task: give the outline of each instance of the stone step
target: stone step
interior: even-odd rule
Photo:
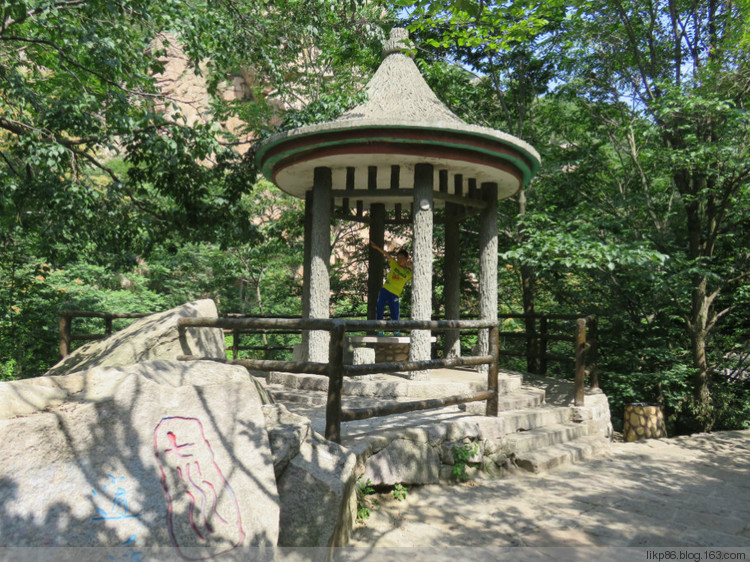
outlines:
[[[555,427],[564,425],[570,421],[571,409],[564,407],[542,405],[531,408],[501,411],[496,419],[498,424],[493,433],[500,435],[509,435],[514,445],[519,438],[515,434],[526,435],[529,431],[551,426]],[[443,423],[454,423],[458,420],[466,419],[466,413],[453,406],[410,413],[396,414],[382,418],[373,418],[366,421],[346,423],[346,432],[358,433],[358,427],[374,425],[380,429],[394,425],[401,428],[416,426],[432,426]],[[323,410],[327,397],[325,393],[310,391],[291,391],[280,388],[268,388],[275,400],[286,404],[289,409],[296,411],[302,408],[306,416],[313,416],[312,410],[319,410],[315,416],[324,419],[325,414]],[[391,400],[374,398],[344,397],[342,407],[349,408],[375,407],[402,402],[409,399],[397,399]],[[485,418],[483,409],[477,414],[489,424],[493,418]],[[476,402],[483,406],[485,402]]]
[[[313,390],[294,390],[281,385],[273,384],[275,385],[266,385],[266,388],[273,397],[276,402],[299,404],[309,406],[324,406],[327,402],[327,391]],[[342,405],[346,407],[362,407],[380,404],[387,404],[395,402],[402,402],[411,400],[410,398],[366,397],[358,396],[344,395],[342,398]]]
[[[501,411],[499,416],[504,418],[506,430],[507,434],[516,433],[525,433],[531,430],[547,427],[563,425],[569,422],[571,414],[570,408],[565,407],[539,406],[541,407],[530,408],[519,410]]]
[[[501,373],[498,377],[498,393],[500,396],[512,393],[520,390],[523,385],[523,375],[507,375]]]
[[[500,394],[498,401],[498,408],[499,412],[514,410],[519,410],[538,407],[545,403],[545,393],[543,389],[533,387],[521,386],[521,387],[506,394]],[[458,405],[461,410],[473,415],[483,415],[486,408],[486,402],[474,402]]]
[[[544,448],[569,442],[587,435],[588,431],[588,427],[583,424],[568,423],[566,424],[557,424],[509,434],[507,436],[508,449],[518,457],[526,453]]]
[[[545,423],[563,423],[568,420],[569,410],[565,408],[559,409],[557,414],[550,414],[552,408],[544,406],[544,392],[538,389],[532,389],[518,391],[502,396],[499,401],[499,412],[515,412],[509,431],[517,431],[521,425],[524,430]],[[327,392],[314,390],[293,390],[279,384],[270,384],[265,387],[276,402],[298,404],[312,407],[323,406],[327,403]],[[405,401],[417,400],[417,398],[405,397],[392,399],[384,398],[370,398],[344,395],[342,402],[345,407],[367,407]],[[470,415],[484,415],[486,410],[486,401],[458,404],[458,409]],[[546,415],[546,420],[542,421],[534,420],[524,422],[530,416]],[[567,416],[563,420],[562,415]]]
[[[402,377],[390,375],[368,375],[364,377],[348,378],[343,383],[343,395],[348,396],[423,399],[471,393],[486,389],[486,382],[474,380],[463,382],[447,382],[439,380],[412,381]],[[271,372],[266,381],[267,386],[272,387],[276,385],[295,391],[312,391],[327,392],[328,377],[319,375]],[[501,396],[515,392],[522,388],[522,375],[502,374],[498,378],[498,391]]]
[[[268,385],[279,385],[294,390],[312,390],[323,391],[327,390],[328,377],[321,375],[300,374],[277,372],[270,372],[266,380]]]
[[[520,468],[535,473],[545,472],[562,467],[596,458],[608,453],[610,449],[610,440],[599,436],[583,436],[568,442],[555,445],[536,450],[518,454],[515,459],[516,465]]]
[[[325,406],[327,399],[327,393],[313,390],[293,390],[278,384],[266,385],[266,388],[276,402],[300,404],[310,406]]]

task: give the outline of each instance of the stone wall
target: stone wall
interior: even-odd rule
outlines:
[[[583,407],[571,406],[572,413],[571,417],[572,421],[584,424],[588,426],[590,435],[597,435],[607,439],[611,439],[613,435],[613,427],[611,421],[611,415],[608,398],[600,389],[588,389],[585,394]]]
[[[477,416],[460,421],[446,422],[427,428],[409,428],[397,432],[385,433],[362,448],[355,448],[359,464],[358,473],[362,474],[362,480],[369,481],[374,485],[392,486],[396,484],[433,484],[455,480],[454,471],[456,464],[454,450],[463,448],[474,451],[465,466],[467,476],[502,476],[512,468],[510,453],[505,446],[505,421],[502,417],[496,418]]]
[[[402,430],[386,431],[366,444],[353,447],[358,459],[358,474],[363,474],[362,479],[376,485],[392,486],[396,484],[431,484],[455,481],[461,475],[468,477],[501,477],[516,468],[516,459],[528,451],[519,451],[517,437],[531,434],[527,430],[536,426],[531,417],[539,416],[540,428],[548,424],[566,424],[568,438],[583,436],[600,441],[604,449],[613,436],[608,399],[600,390],[590,390],[585,394],[585,407],[562,407],[538,414],[530,413],[528,418],[505,417],[501,411],[500,417],[473,416],[457,421],[446,421],[428,428],[407,428]],[[546,446],[542,439],[538,446],[542,448]],[[547,422],[541,421],[545,416],[550,416]]]

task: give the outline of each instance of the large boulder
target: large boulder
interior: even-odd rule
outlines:
[[[127,327],[104,339],[87,343],[74,351],[46,372],[47,376],[62,375],[95,367],[113,367],[160,359],[172,360],[181,355],[226,359],[226,352],[223,331],[218,328],[187,328],[180,334],[177,327],[177,320],[181,318],[203,317],[215,319],[219,316],[213,299],[204,299],[185,304],[170,310],[145,317],[134,322]]]
[[[2,449],[0,468],[0,546],[85,546],[176,547],[185,559],[203,559],[246,546],[271,546],[277,543],[279,532],[279,503],[272,456],[259,393],[244,368],[205,361],[153,361],[122,367],[101,367],[68,375],[0,383],[0,441]]]
[[[273,454],[281,506],[279,546],[288,547],[315,547],[344,546],[349,542],[356,514],[356,456],[349,450],[336,443],[328,441],[312,430],[310,419],[289,412],[281,403],[263,406]]]

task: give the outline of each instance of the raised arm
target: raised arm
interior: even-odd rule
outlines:
[[[392,258],[385,250],[376,244],[372,241],[370,241],[370,246],[377,251],[383,255],[387,260],[391,260]]]

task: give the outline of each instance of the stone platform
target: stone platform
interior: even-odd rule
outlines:
[[[587,392],[585,408],[575,408],[570,405],[573,394],[572,382],[532,377],[525,383],[523,374],[505,371],[499,375],[500,416],[485,417],[485,401],[341,423],[342,445],[356,454],[361,473],[375,485],[426,484],[450,481],[454,463],[453,452],[455,448],[467,447],[477,449],[467,465],[468,472],[477,476],[499,477],[517,466],[535,472],[593,457],[608,447],[611,430],[607,397],[597,391]],[[486,376],[469,369],[439,369],[430,371],[430,380],[409,380],[406,373],[373,376],[368,380],[347,379],[344,383],[343,408],[356,408],[458,395],[470,395],[487,388]],[[311,420],[311,427],[320,434],[324,433],[327,377],[273,372],[267,380],[269,393],[292,412]]]

